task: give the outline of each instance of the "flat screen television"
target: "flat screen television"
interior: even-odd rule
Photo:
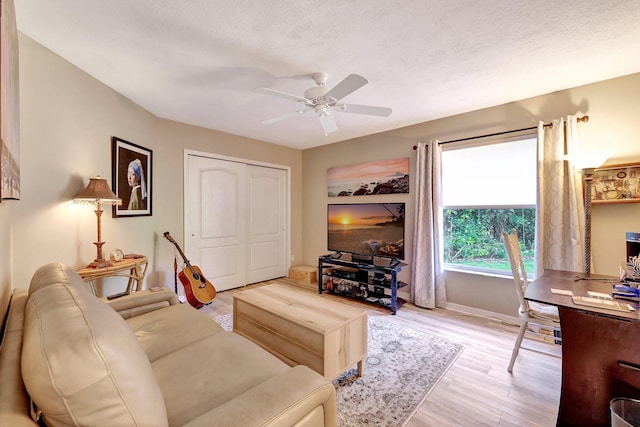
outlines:
[[[405,203],[365,203],[363,204],[328,204],[327,212],[328,250],[340,253],[344,252],[354,254],[390,257],[398,259],[404,259]]]

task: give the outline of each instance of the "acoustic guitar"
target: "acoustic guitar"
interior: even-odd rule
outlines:
[[[206,279],[201,271],[198,267],[191,264],[175,240],[170,236],[169,232],[164,232],[164,237],[175,245],[179,253],[183,259],[186,267],[177,274],[184,288],[186,298],[190,305],[198,309],[212,301],[216,295],[215,287]]]

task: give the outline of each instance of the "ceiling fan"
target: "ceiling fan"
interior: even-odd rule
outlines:
[[[351,104],[344,104],[339,101],[368,82],[364,77],[354,74],[348,76],[329,91],[325,86],[328,75],[324,73],[316,73],[312,76],[317,86],[306,90],[303,97],[268,88],[259,89],[260,92],[298,102],[303,106],[299,110],[269,119],[262,122],[264,124],[271,124],[290,117],[301,115],[310,111],[314,111],[319,120],[326,135],[337,130],[337,126],[333,115],[333,111],[370,115],[384,117],[389,116],[392,112],[391,108]]]

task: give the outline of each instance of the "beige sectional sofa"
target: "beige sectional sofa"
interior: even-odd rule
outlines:
[[[179,304],[175,295],[170,290],[137,292],[122,298],[109,301],[96,298],[72,269],[61,264],[47,264],[35,273],[28,291],[16,289],[12,298],[0,351],[0,426],[34,426],[38,417],[41,424],[53,426],[320,426],[333,426],[336,422],[335,391],[331,383],[305,366],[290,367],[252,342],[233,332],[226,332],[210,318],[187,305]]]

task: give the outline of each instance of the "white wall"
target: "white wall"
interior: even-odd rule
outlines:
[[[411,195],[406,199],[412,202],[415,196],[415,153],[412,148],[417,142],[437,139],[442,141],[535,126],[540,121],[546,122],[569,114],[590,115],[590,122],[578,124],[582,147],[586,149],[609,148],[616,153],[607,163],[640,162],[640,121],[635,117],[640,109],[640,74],[633,75],[498,106],[432,121],[379,134],[303,151],[303,192],[305,243],[303,255],[305,264],[314,265],[318,255],[326,253],[326,221],[324,214],[329,199],[326,194],[326,170],[330,167],[405,156],[409,156],[411,161]],[[617,275],[619,265],[626,257],[625,231],[640,231],[640,204],[594,205],[592,241],[593,269],[597,273]],[[516,315],[518,306],[512,280],[447,271],[446,277],[448,300],[455,304],[510,315]],[[413,209],[407,206],[408,235],[412,233]],[[371,196],[348,199],[360,202],[376,200]],[[412,252],[411,243],[407,242],[407,261],[411,260]]]

